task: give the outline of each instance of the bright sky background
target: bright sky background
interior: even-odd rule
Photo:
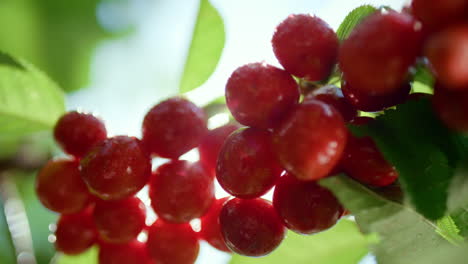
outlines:
[[[121,39],[110,40],[102,43],[98,48],[92,66],[92,81],[90,86],[69,96],[67,105],[69,109],[79,109],[96,113],[104,119],[109,132],[114,135],[125,134],[140,136],[141,122],[146,112],[155,104],[164,99],[177,94],[180,76],[182,71],[198,6],[198,0],[122,0],[106,2],[98,8],[98,17],[102,25],[111,30],[134,26],[136,30],[134,34]],[[201,87],[187,95],[197,104],[202,105],[223,94],[226,81],[233,70],[246,63],[262,61],[279,66],[273,54],[270,41],[276,25],[292,13],[311,13],[325,19],[335,30],[349,11],[362,4],[387,5],[399,10],[406,0],[239,0],[232,1],[224,0],[210,0],[219,11],[224,20],[226,29],[226,45],[217,69],[210,79]],[[229,256],[203,244],[197,264],[218,264],[227,263]],[[372,257],[366,257],[360,264],[374,264]]]

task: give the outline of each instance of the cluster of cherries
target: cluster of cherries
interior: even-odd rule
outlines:
[[[364,19],[345,40],[340,42],[335,32],[319,17],[308,15],[291,15],[278,25],[272,39],[274,52],[284,70],[264,63],[250,63],[235,70],[226,84],[226,102],[231,113],[240,124],[230,124],[208,131],[204,111],[182,97],[175,97],[157,104],[145,115],[142,139],[125,136],[108,137],[103,122],[89,113],[68,112],[57,122],[54,133],[56,141],[70,157],[49,161],[37,175],[37,195],[46,208],[61,214],[56,230],[56,248],[66,254],[80,254],[95,244],[99,244],[99,264],[154,263],[189,264],[195,262],[199,249],[199,240],[203,239],[219,250],[250,256],[263,256],[278,248],[285,235],[286,228],[301,234],[313,234],[332,227],[345,212],[332,193],[317,184],[317,180],[341,172],[366,185],[377,188],[390,185],[398,179],[398,172],[386,161],[370,137],[354,137],[347,129],[346,124],[360,125],[372,122],[372,118],[362,116],[362,112],[377,112],[404,102],[412,98],[431,97],[435,111],[447,126],[458,131],[468,132],[468,116],[463,112],[468,103],[468,63],[463,62],[468,54],[468,29],[467,25],[468,1],[413,0],[412,4],[401,12],[381,9]],[[418,63],[430,67],[436,78],[435,95],[410,94],[412,72]],[[146,222],[146,207],[136,195],[145,185],[149,186],[151,206],[158,218],[148,226]],[[214,178],[233,198],[214,199]],[[193,162],[178,159],[185,153],[197,147],[201,161]],[[333,85],[320,86],[335,72],[341,75],[341,89]],[[154,156],[170,160],[156,168],[151,168]],[[201,231],[195,232],[189,222],[194,219],[201,219]],[[273,202],[260,198],[274,187]],[[137,238],[141,232],[147,233],[147,241],[141,242]]]

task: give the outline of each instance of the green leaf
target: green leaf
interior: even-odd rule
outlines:
[[[431,72],[428,68],[424,63],[418,63],[418,64],[413,75],[413,79],[412,88],[413,92],[432,93],[433,93],[434,86],[435,82],[435,79]]]
[[[451,244],[443,238],[436,232],[437,226],[420,215],[411,208],[395,202],[385,199],[378,194],[344,175],[341,175],[320,180],[320,184],[331,190],[337,196],[340,201],[355,217],[356,221],[359,226],[361,231],[368,234],[377,233],[381,242],[371,246],[379,264],[399,264],[416,263],[416,261],[424,256],[423,252],[432,251],[437,251],[439,247],[447,246],[451,248]]]
[[[200,5],[197,20],[194,29],[187,59],[180,84],[180,93],[184,93],[200,86],[209,78],[214,71],[220,58],[225,42],[225,33],[223,20],[215,8],[210,4],[209,0],[200,0]]]
[[[399,180],[405,193],[416,209],[420,213],[430,220],[436,220],[444,216],[447,208],[448,188],[454,173],[454,168],[461,159],[464,146],[460,143],[459,136],[452,133],[435,117],[429,100],[425,99],[399,105],[396,110],[388,110],[366,126],[354,126],[349,128],[359,136],[368,135],[372,137],[387,160],[394,165],[399,173]]]
[[[460,234],[460,230],[454,221],[451,216],[446,216],[436,221],[436,225],[437,223],[437,228],[436,232],[443,237],[448,241],[455,245],[460,244],[464,241],[464,239]]]
[[[37,131],[51,129],[54,125],[56,121],[65,110],[63,93],[59,87],[44,74],[25,61],[16,59],[4,53],[0,53],[0,58],[2,58],[0,64],[0,133],[2,137],[10,135],[18,136]]]
[[[54,258],[54,260],[55,260],[53,264],[97,264],[98,260],[98,247],[94,247],[77,256],[69,256],[61,254],[57,254]]]
[[[448,209],[454,222],[460,230],[460,235],[466,238],[468,237],[468,164],[467,160],[464,160],[456,171],[455,175],[450,185],[449,191],[448,204]]]
[[[55,223],[58,215],[44,208],[37,198],[35,190],[35,173],[17,173],[15,176],[18,190],[25,207],[26,212],[30,227],[36,257],[38,264],[48,264],[55,253],[54,245],[48,241],[48,237],[51,232],[49,229],[49,225]]]
[[[280,247],[268,256],[260,258],[252,258],[234,255],[230,264],[260,264],[264,263],[273,264],[282,264],[286,263],[303,264],[317,263],[324,264],[356,264],[362,257],[366,255],[369,243],[375,242],[375,236],[370,236],[366,237],[360,233],[356,225],[353,221],[343,219],[336,225],[330,229],[321,233],[309,236],[304,236],[289,232],[287,237],[280,246]]]
[[[340,25],[337,31],[337,35],[340,40],[343,40],[347,38],[354,28],[357,25],[365,18],[370,15],[376,11],[378,9],[370,5],[361,5],[363,6],[358,7],[353,10],[346,16],[344,20]]]

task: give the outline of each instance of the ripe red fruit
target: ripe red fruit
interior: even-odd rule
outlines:
[[[78,213],[74,214],[61,215],[60,219],[58,220],[57,227],[55,234],[56,238],[55,245],[56,249],[68,255],[76,255],[82,253],[91,247],[96,241],[97,236],[92,217],[92,208],[88,208]]]
[[[238,130],[230,135],[226,140],[220,152],[217,163],[216,176],[219,183],[227,192],[237,197],[244,198],[254,198],[262,195],[272,188],[284,170],[275,154],[272,143],[272,135],[270,131],[253,128],[245,128]]]
[[[298,179],[305,180],[317,180],[327,176],[337,164],[340,158],[346,144],[347,130],[340,114],[336,109],[322,102],[312,99],[304,102],[296,107],[289,116],[275,131],[273,140],[276,153],[285,169],[294,174]]]
[[[81,160],[81,175],[91,192],[103,200],[116,200],[128,197],[139,191],[147,182],[151,173],[151,167],[150,158],[142,148],[139,140],[133,137],[121,136],[105,139]]]
[[[333,85],[328,85],[319,88],[306,95],[304,100],[315,99],[323,102],[334,107],[339,111],[345,121],[348,122],[355,118],[357,114],[357,110],[353,105],[349,103],[347,99],[345,98],[341,89]]]
[[[273,199],[273,204],[276,210],[283,220],[286,226],[292,231],[303,234],[310,234],[319,232],[327,229],[334,225],[343,214],[343,208],[335,197],[331,192],[312,181],[300,181],[290,174],[286,174],[280,178],[275,188]]]
[[[238,68],[231,75],[227,83],[225,93],[227,106],[232,114],[238,122],[244,125],[261,128],[270,128],[274,126],[294,104],[298,103],[299,97],[299,91],[298,86],[294,79],[285,71],[270,65],[263,63],[251,63]]]
[[[351,85],[347,82],[343,80],[342,86],[342,90],[345,97],[349,103],[353,105],[357,109],[364,111],[371,112],[380,111],[386,108],[394,106],[402,103],[406,101],[411,90],[411,84],[407,82],[400,86],[400,88],[393,91],[387,94],[371,95],[365,92],[363,92]]]
[[[468,89],[464,91],[452,91],[447,89],[440,84],[436,84],[435,89],[434,95],[432,98],[432,102],[434,110],[437,115],[444,124],[451,129],[460,132],[468,132]]]
[[[221,148],[225,140],[229,135],[241,126],[234,124],[229,124],[214,129],[208,132],[203,139],[198,147],[200,156],[200,161],[205,167],[213,176],[215,175],[216,165],[217,159]]]
[[[424,27],[431,31],[442,29],[447,26],[461,20],[466,20],[466,15],[468,11],[468,1],[464,0],[413,0],[411,4],[412,14],[420,21],[421,21]]]
[[[145,226],[146,214],[145,206],[139,198],[135,197],[131,197],[123,200],[113,201],[97,201],[95,206],[94,215],[93,214],[96,227],[101,239],[109,243],[126,243],[136,238]]]
[[[207,132],[206,122],[206,118],[203,110],[191,102],[183,98],[178,97],[174,97],[161,102],[152,108],[146,115],[143,122],[143,144],[152,154],[165,158],[176,159],[193,148],[198,146],[201,140]]]
[[[51,160],[44,166],[38,174],[36,180],[36,192],[39,199],[45,207],[55,212],[67,214],[76,213],[84,209],[88,205],[91,200],[91,195],[88,190],[86,185],[80,177],[79,162],[75,160],[60,159],[58,160]]]
[[[445,30],[431,36],[427,41],[424,48],[424,52],[427,57],[436,76],[438,81],[447,89],[456,90],[464,90],[468,89],[468,65],[467,61],[468,57],[468,49],[466,48],[468,45],[468,24],[463,24],[450,27]]]
[[[193,264],[197,259],[199,251],[199,244],[197,235],[193,230],[189,224],[174,224],[166,222],[160,219],[159,219],[149,228],[147,245],[149,253],[157,264]]]
[[[400,88],[406,80],[409,68],[415,61],[416,57],[420,52],[422,36],[421,30],[417,27],[417,23],[410,15],[398,13],[394,11],[387,11],[385,12],[377,12],[364,19],[360,24],[356,26],[348,38],[342,42],[339,52],[339,63],[345,79],[357,90],[368,95],[377,95],[393,93]]]
[[[252,199],[243,199],[235,198],[225,203],[220,214],[220,221],[222,233],[227,246],[234,252],[241,255],[250,256],[263,256],[268,254],[279,246],[285,236],[285,228],[282,221],[269,201],[260,198]]]
[[[341,167],[351,177],[365,184],[377,187],[387,186],[393,183],[398,177],[398,173],[395,168],[386,160],[378,149],[373,140],[369,137],[358,138],[350,134],[348,138],[348,142],[341,161]]]
[[[134,240],[125,244],[113,244],[101,243],[99,247],[99,254],[98,258],[99,260],[99,264],[136,264],[134,263],[143,264],[157,264],[152,261],[150,257],[145,243],[140,242],[136,240]]]
[[[206,241],[211,245],[219,250],[227,252],[231,252],[227,247],[221,233],[221,229],[220,225],[219,218],[220,213],[223,206],[230,197],[224,197],[224,198],[216,200],[212,205],[208,211],[201,219],[201,223],[200,238]]]
[[[160,166],[154,173],[150,181],[150,185],[149,195],[151,199],[151,204],[157,215],[165,220],[178,223],[187,222],[195,218],[201,217],[209,208],[214,200],[214,186],[213,179],[203,166],[199,163],[191,163],[187,161],[179,160],[173,160]]]
[[[54,129],[54,136],[56,141],[62,148],[66,152],[79,158],[83,157],[93,146],[107,138],[107,131],[102,121],[91,114],[81,113],[74,110],[63,115],[57,122]]]
[[[318,81],[327,78],[333,69],[336,62],[338,50],[338,40],[337,36],[331,27],[324,21],[318,17],[305,14],[298,14],[296,15],[291,15],[278,25],[272,39],[272,43],[274,52],[279,61],[286,71],[298,77],[311,81]]]

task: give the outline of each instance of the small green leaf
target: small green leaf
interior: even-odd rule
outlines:
[[[413,92],[432,93],[433,89],[434,89],[435,79],[431,72],[428,68],[424,63],[418,63],[418,64],[413,75],[413,79],[412,88]]]
[[[210,4],[209,0],[200,0],[200,5],[197,20],[195,26],[189,51],[183,74],[180,83],[180,93],[184,93],[200,86],[207,80],[214,71],[220,58],[225,42],[225,33],[223,20],[215,8]]]
[[[443,237],[448,241],[456,245],[461,244],[464,240],[464,239],[460,234],[460,230],[457,226],[453,219],[449,215],[437,220],[437,228],[436,232]]]
[[[53,264],[97,264],[98,262],[98,247],[94,247],[79,255],[75,256],[69,256],[61,254],[57,254],[54,258],[54,260]]]
[[[63,93],[59,87],[44,74],[25,61],[16,59],[4,53],[0,53],[0,134],[3,136],[12,135],[19,136],[28,133],[52,128],[59,117],[65,110]]]
[[[340,25],[337,31],[338,39],[343,40],[347,38],[354,28],[357,25],[366,17],[378,10],[374,7],[370,5],[363,5],[361,6],[356,8],[349,13],[344,20]]]
[[[282,264],[286,263],[303,264],[317,263],[324,264],[356,264],[367,252],[368,244],[375,242],[375,237],[362,235],[353,221],[343,219],[336,225],[330,229],[321,233],[309,236],[304,236],[289,232],[287,237],[280,246],[280,247],[268,256],[260,258],[252,258],[234,255],[230,264],[260,264],[264,263],[273,264]]]
[[[337,196],[340,201],[355,217],[356,221],[359,226],[361,231],[368,234],[377,233],[381,242],[371,246],[379,264],[401,264],[414,263],[419,259],[424,257],[424,252],[431,251],[437,251],[439,247],[444,246],[450,247],[452,245],[436,232],[437,226],[423,217],[412,209],[399,203],[394,202],[383,198],[382,196],[351,179],[345,175],[340,175],[321,180],[320,184],[328,188]]]
[[[396,110],[388,110],[367,125],[349,127],[354,133],[360,135],[368,135],[372,137],[388,161],[394,165],[399,173],[399,180],[405,193],[416,209],[420,213],[430,220],[436,220],[444,216],[447,208],[448,187],[452,179],[455,167],[462,156],[463,146],[460,145],[459,137],[451,132],[435,117],[429,100],[425,99],[399,105]]]

